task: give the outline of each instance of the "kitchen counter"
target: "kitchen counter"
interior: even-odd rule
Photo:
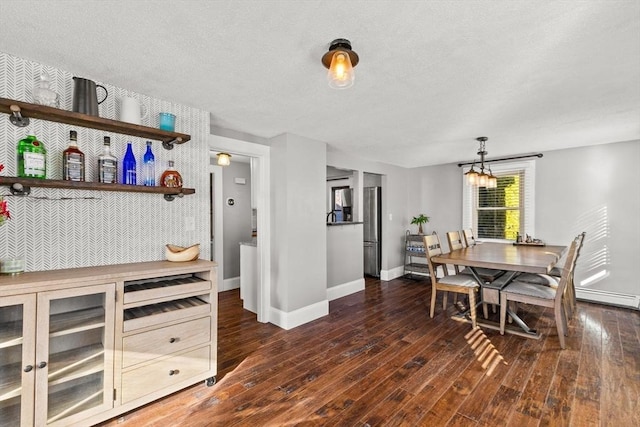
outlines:
[[[352,227],[334,226],[327,227],[327,296],[330,301],[364,289],[363,227],[361,222],[343,222],[339,223],[327,223],[338,225],[353,225]]]
[[[326,225],[329,226],[335,226],[352,225],[363,224],[363,222],[345,221],[340,221],[338,222],[327,222]]]

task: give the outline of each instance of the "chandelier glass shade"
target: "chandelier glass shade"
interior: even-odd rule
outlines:
[[[488,154],[485,148],[485,144],[488,139],[487,137],[479,137],[475,139],[480,142],[480,145],[477,153],[480,157],[480,170],[476,171],[474,167],[476,162],[474,161],[469,171],[464,174],[467,185],[478,187],[491,188],[497,188],[497,178],[492,173],[490,167],[487,169],[488,173],[485,172],[485,156]]]

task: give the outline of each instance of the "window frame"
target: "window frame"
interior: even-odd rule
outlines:
[[[507,162],[491,164],[491,169],[494,174],[522,173],[524,182],[522,186],[524,192],[520,194],[521,215],[520,228],[521,234],[535,235],[535,160],[527,160],[529,161]],[[477,187],[468,185],[463,178],[462,186],[463,200],[462,199],[463,211],[463,229],[473,229],[476,234],[477,230],[478,193]],[[483,241],[491,242],[508,243],[513,241],[506,239],[494,239],[482,238],[475,236]],[[471,166],[465,166],[462,172],[467,172]]]

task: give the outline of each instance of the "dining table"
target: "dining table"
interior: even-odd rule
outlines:
[[[454,265],[467,267],[480,287],[481,295],[479,304],[483,304],[484,314],[485,319],[478,322],[479,325],[492,329],[499,329],[497,322],[487,320],[487,304],[500,305],[500,291],[504,288],[519,275],[523,273],[548,274],[567,250],[566,246],[551,245],[487,242],[478,241],[475,245],[431,257],[433,263],[445,265]],[[507,332],[532,338],[541,338],[536,330],[530,327],[508,306],[507,311],[518,328],[507,328]],[[504,271],[502,275],[492,282],[485,282],[478,273],[479,267]]]

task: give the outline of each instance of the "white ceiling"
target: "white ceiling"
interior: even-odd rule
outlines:
[[[0,50],[88,78],[212,112],[212,125],[266,138],[287,132],[325,142],[333,149],[350,152],[367,159],[411,167],[473,159],[478,146],[475,137],[488,136],[489,157],[640,139],[640,0],[546,1],[487,0],[463,1],[340,1],[282,0],[278,1],[144,0],[55,0],[44,1],[0,0]],[[360,57],[354,86],[346,90],[330,90],[320,58],[334,38],[348,38]]]

